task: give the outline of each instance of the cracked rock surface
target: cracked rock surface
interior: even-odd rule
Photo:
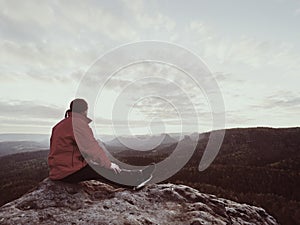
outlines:
[[[165,184],[152,184],[138,191],[134,191],[130,189],[116,188],[98,181],[88,181],[77,184],[69,184],[61,182],[54,182],[48,179],[44,179],[35,189],[16,200],[6,204],[0,208],[0,224],[97,224],[101,225],[112,224],[132,225],[139,224],[158,224],[195,225],[208,224],[225,225],[230,224],[235,225],[240,224],[251,225],[255,224],[264,225],[271,225],[278,224],[274,218],[268,214],[264,209],[257,207],[239,203],[217,197],[213,195],[205,194],[185,185]]]

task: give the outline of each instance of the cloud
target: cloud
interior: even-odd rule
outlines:
[[[65,109],[63,109],[57,106],[53,105],[51,105],[39,104],[32,101],[28,101],[18,100],[9,101],[1,100],[0,102],[1,114],[2,118],[19,119],[25,120],[24,119],[28,118],[29,121],[33,118],[36,119],[40,119],[53,120],[62,117],[64,113]]]
[[[144,1],[140,0],[123,0],[124,7],[131,11],[130,12],[135,21],[141,29],[149,29],[153,31],[164,30],[168,32],[170,32],[174,30],[176,26],[176,22],[172,19],[164,14],[160,13],[158,7],[153,6],[149,1],[147,5],[147,7],[144,3]]]
[[[15,74],[16,72],[30,75],[38,72],[42,77],[44,73],[59,72],[59,76],[65,76],[67,69],[69,73],[80,68],[86,68],[100,55],[103,50],[108,49],[112,46],[113,42],[120,43],[138,38],[136,30],[125,20],[117,13],[105,10],[97,1],[48,2],[34,1],[21,2],[12,0],[13,1],[1,1],[0,6],[0,24],[1,28],[0,35],[0,59],[1,63],[6,68],[0,72],[5,73]]]
[[[278,91],[271,95],[265,97],[263,101],[259,104],[253,105],[251,106],[258,109],[272,110],[276,109],[277,111],[281,113],[285,110],[289,111],[290,112],[295,112],[299,111],[300,107],[300,93],[291,91],[281,90],[282,91]]]
[[[51,129],[57,122],[63,118],[65,109],[63,109],[55,105],[48,105],[31,101],[24,101],[20,100],[8,101],[2,99],[0,102],[1,115],[0,118],[1,127],[0,132],[4,133],[7,132],[11,132],[32,133],[30,132],[39,133],[49,133]]]
[[[116,90],[116,100],[111,103],[118,105],[121,101],[127,109],[132,108],[138,112],[142,113],[146,119],[150,119],[154,117],[169,119],[176,119],[178,116],[177,111],[187,118],[188,115],[192,116],[192,115],[196,116],[196,111],[207,110],[208,106],[206,99],[201,91],[201,89],[194,84],[189,84],[184,78],[175,76],[172,80],[167,74],[162,77],[158,75],[139,80],[131,79],[116,78],[110,80],[108,88]],[[122,110],[126,112],[126,109]]]
[[[291,99],[273,99],[270,105],[271,105],[278,107],[299,107],[300,105],[300,97],[295,97]]]
[[[65,38],[74,36],[70,40],[72,42],[81,35],[84,35],[85,33],[94,34],[98,33],[104,35],[109,38],[115,40],[121,40],[134,37],[136,33],[134,29],[116,13],[112,13],[104,9],[99,2],[91,0],[92,1],[84,1],[76,0],[71,2],[69,1],[57,1],[49,2],[33,1],[21,2],[14,0],[10,1],[2,1],[2,7],[1,16],[7,19],[8,22],[18,25],[18,29],[15,29],[16,32],[23,31],[34,33],[37,29],[42,32],[40,37],[48,37],[44,34],[50,34],[50,37],[54,37],[67,42]],[[51,31],[56,31],[58,35],[56,36],[51,35]],[[26,27],[19,29],[22,25]],[[25,29],[23,28],[32,28],[30,29]]]
[[[54,123],[53,121],[39,119],[25,118],[12,118],[0,117],[0,122],[2,125],[3,126],[7,125],[12,126],[33,126],[40,127],[38,126],[45,127],[51,127],[55,124]]]
[[[294,72],[300,70],[300,56],[299,52],[295,50],[295,46],[293,43],[284,41],[275,41],[267,39],[263,40],[250,35],[240,35],[230,39],[226,36],[219,34],[216,29],[201,21],[194,20],[189,23],[185,32],[189,37],[189,44],[190,48],[199,53],[207,60],[213,59],[219,63],[219,65],[232,65],[236,67],[238,65],[247,65],[253,68],[264,68],[268,66],[280,68],[285,68],[286,71]],[[182,36],[178,41],[183,42],[187,41]]]
[[[216,37],[216,35],[212,28],[208,27],[207,25],[202,22],[198,21],[191,21],[189,25],[189,32],[190,32],[197,36],[197,41],[200,42],[207,41],[211,40]]]
[[[221,83],[228,82],[232,84],[232,83],[236,84],[240,84],[244,82],[244,80],[235,78],[232,73],[219,71],[217,71],[212,73],[213,77],[217,80],[218,84],[219,82]]]
[[[261,106],[264,106],[266,108],[281,108],[288,109],[299,108],[300,106],[300,95],[297,96],[289,97],[275,96],[271,96],[269,99],[265,100],[264,104]]]

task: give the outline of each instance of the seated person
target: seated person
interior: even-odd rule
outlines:
[[[88,105],[86,101],[82,99],[74,99],[70,105],[70,109],[66,111],[65,118],[55,125],[52,130],[52,134],[50,140],[50,151],[48,157],[48,164],[50,169],[49,174],[49,178],[52,180],[57,180],[74,183],[93,179],[108,183],[113,186],[133,186],[137,188],[143,187],[146,183],[150,181],[152,177],[152,173],[156,165],[152,164],[142,170],[130,170],[122,169],[116,164],[110,161],[105,152],[100,146],[93,134],[92,130],[89,126],[90,121],[92,120],[87,117]]]

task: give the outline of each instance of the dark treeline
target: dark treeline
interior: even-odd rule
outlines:
[[[243,129],[232,129],[226,130],[225,137],[219,153],[214,161],[209,168],[200,173],[197,168],[208,141],[209,133],[203,135],[199,141],[196,149],[193,155],[187,164],[176,174],[165,182],[169,182],[188,185],[197,189],[202,192],[212,194],[221,197],[262,207],[264,208],[282,224],[289,225],[299,224],[300,218],[300,128],[275,129],[269,128],[247,128]],[[152,161],[158,162],[170,155],[175,146],[163,149],[157,149],[156,153],[151,152],[145,153],[135,153],[128,151],[126,157],[126,152],[120,153],[119,159],[130,164],[141,165],[145,165]]]
[[[44,151],[30,152],[19,153],[12,155],[4,156],[0,158],[0,206],[17,198],[18,198],[28,191],[36,186],[43,179],[48,176],[48,170],[47,159],[48,151]]]
[[[226,130],[225,138],[219,153],[210,167],[203,172],[199,172],[197,168],[204,150],[208,141],[209,133],[203,134],[198,142],[197,147],[193,155],[187,164],[176,174],[164,182],[169,182],[188,185],[197,189],[202,192],[216,195],[217,196],[262,207],[264,208],[282,224],[289,225],[300,223],[300,194],[299,190],[300,182],[300,128],[275,129],[267,128],[246,128],[244,129],[234,129]],[[1,198],[0,196],[1,205],[20,196],[32,188],[48,174],[47,161],[47,157],[48,151],[32,152],[17,154],[0,158]],[[152,162],[158,162],[164,159],[171,154],[176,145],[160,146],[152,151],[145,152],[128,150],[114,154],[115,157],[124,162],[135,165],[146,165]],[[190,141],[188,136],[186,142]]]

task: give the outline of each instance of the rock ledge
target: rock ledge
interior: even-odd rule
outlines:
[[[230,224],[234,225],[239,224],[253,225],[251,224],[271,225],[278,224],[274,218],[268,214],[261,208],[238,203],[211,195],[201,193],[194,189],[184,185],[164,184],[152,184],[139,191],[135,191],[121,188],[117,189],[109,185],[96,181],[88,181],[77,184],[68,184],[60,182],[54,182],[48,179],[44,179],[34,190],[18,199],[5,205],[0,208],[0,224],[100,224],[125,224],[129,225],[142,224],[185,224],[197,225],[204,224]]]

